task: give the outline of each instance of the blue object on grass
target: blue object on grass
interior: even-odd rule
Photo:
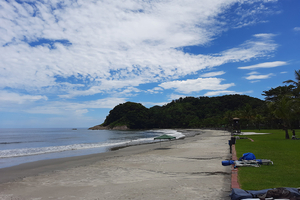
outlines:
[[[254,154],[249,152],[248,153],[244,153],[243,155],[239,160],[239,161],[244,160],[255,160],[256,158]]]
[[[233,160],[225,160],[227,161],[222,161],[222,165],[225,166],[231,165],[235,163],[234,162]]]

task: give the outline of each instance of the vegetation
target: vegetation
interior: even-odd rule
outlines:
[[[132,129],[144,129],[149,127],[147,127],[148,119],[148,109],[143,106],[142,104],[130,102],[126,102],[126,103],[118,105],[112,110],[110,112],[105,121],[102,125],[104,126],[108,126],[112,127],[126,125]]]
[[[255,131],[257,132],[272,133],[267,135],[254,135],[248,136],[255,141],[251,142],[250,140],[244,139],[237,140],[235,147],[237,151],[237,157],[241,157],[243,153],[251,152],[255,155],[257,159],[269,159],[273,161],[275,165],[263,165],[259,168],[251,167],[240,167],[238,172],[239,176],[239,182],[242,189],[249,190],[257,190],[280,187],[299,187],[300,173],[300,162],[298,161],[298,157],[300,149],[300,140],[285,140],[282,136],[284,132],[283,130],[263,130],[261,131]],[[296,135],[300,135],[300,130],[296,130]],[[245,133],[247,130],[243,130]],[[252,130],[248,130],[250,131],[255,132]]]
[[[261,111],[265,105],[262,100],[244,95],[225,95],[227,96],[215,97],[198,97],[200,98],[191,97],[181,98],[163,106],[155,106],[148,109],[141,104],[132,102],[127,102],[123,104],[120,104],[110,111],[102,126],[107,126],[111,127],[126,125],[131,129],[171,128],[196,128],[221,127],[232,123],[232,117],[244,116],[244,122],[249,124],[253,113],[254,115],[264,114]]]
[[[192,97],[180,98],[169,103],[163,106],[156,106],[149,108],[144,107],[141,103],[128,102],[118,105],[111,111],[102,125],[111,128],[124,125],[131,129],[171,128],[222,128],[233,129],[233,118],[240,118],[239,124],[242,129],[280,128],[285,130],[285,138],[289,139],[288,129],[300,128],[300,103],[299,99],[300,93],[300,70],[295,70],[295,80],[289,80],[282,82],[290,85],[278,86],[262,93],[265,97],[265,101],[245,95],[228,95],[217,97]]]
[[[290,80],[285,81],[282,83],[287,83],[292,84],[287,86],[280,86],[276,88],[272,89],[268,91],[264,91],[264,95],[266,96],[266,103],[269,109],[270,114],[268,121],[272,121],[272,119],[276,118],[281,126],[281,128],[285,130],[285,139],[289,139],[288,129],[293,129],[300,126],[299,122],[300,118],[299,119],[300,109],[300,101],[299,97],[300,91],[300,70],[295,70],[295,77],[296,81]]]

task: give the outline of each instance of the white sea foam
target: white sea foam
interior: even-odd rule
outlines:
[[[153,131],[156,132],[163,132],[161,133],[169,135],[175,137],[177,138],[175,139],[181,139],[185,137],[185,135],[181,133],[176,130],[168,129],[160,129],[158,130]]]
[[[16,157],[27,156],[43,154],[49,153],[53,153],[67,151],[76,150],[89,149],[94,148],[109,147],[113,146],[126,144],[126,141],[122,141],[124,142],[110,143],[104,143],[84,144],[77,144],[62,146],[41,147],[39,148],[30,148],[16,149],[4,150],[0,151],[0,158],[5,158]]]
[[[0,158],[9,158],[26,156],[39,155],[44,154],[55,153],[67,151],[80,150],[98,148],[108,148],[116,146],[127,146],[146,143],[159,142],[154,140],[154,136],[150,138],[141,138],[133,140],[119,140],[110,142],[98,143],[73,144],[72,145],[58,146],[41,147],[33,148],[22,148],[18,149],[0,150]],[[184,138],[186,136],[181,133],[175,130],[167,129],[159,129],[157,130],[151,130],[151,132],[156,132],[158,136],[158,134],[166,134],[171,136],[176,137],[176,139]]]

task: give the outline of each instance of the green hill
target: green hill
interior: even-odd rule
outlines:
[[[126,126],[130,129],[141,129],[164,128],[196,128],[219,127],[230,124],[233,117],[239,117],[243,115],[244,123],[247,123],[247,114],[252,116],[263,111],[264,103],[262,100],[245,95],[224,95],[226,96],[212,97],[188,97],[175,100],[163,106],[156,106],[149,108],[144,107],[141,103],[128,102],[115,106],[109,113],[101,127],[113,128],[115,127]]]

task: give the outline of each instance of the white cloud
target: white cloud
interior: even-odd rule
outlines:
[[[146,107],[161,106],[165,105],[171,102],[142,102],[140,103]]]
[[[251,69],[266,68],[271,68],[280,66],[287,65],[288,63],[284,61],[275,61],[273,62],[267,62],[254,65],[242,67],[238,67],[238,69],[248,69],[253,70]]]
[[[137,92],[141,91],[134,87],[132,86],[137,86],[144,82],[138,77],[132,77],[132,79],[118,80],[99,80],[99,85],[92,86],[88,89],[84,90],[77,90],[75,89],[69,90],[69,94],[59,95],[59,97],[64,98],[72,98],[78,96],[87,96],[96,94],[101,93],[113,93],[120,96],[122,94],[129,94],[129,92]],[[120,92],[118,89],[119,89],[121,88],[125,91]]]
[[[185,98],[186,96],[185,95],[175,94],[171,94],[169,98],[169,100],[175,100],[181,98]]]
[[[223,71],[220,71],[216,72],[212,72],[206,73],[201,75],[200,77],[210,77],[219,76],[225,74],[225,72]]]
[[[92,101],[87,101],[79,103],[61,102],[56,101],[52,102],[50,102],[46,105],[39,106],[33,107],[25,111],[29,113],[40,114],[47,114],[68,115],[73,115],[73,114],[77,115],[81,115],[88,112],[88,109],[107,108],[111,109],[118,105],[118,104],[126,102],[125,98],[106,98],[104,99],[100,99]]]
[[[4,91],[0,91],[0,103],[2,106],[0,106],[1,107],[4,105],[9,104],[24,104],[31,103],[36,101],[43,100],[45,101],[49,99],[46,96],[42,95],[27,95]]]
[[[232,91],[225,90],[221,91],[212,91],[205,93],[204,97],[205,96],[217,96],[222,95],[237,94],[248,94],[254,92],[252,91],[248,91],[240,92]]]
[[[151,93],[152,94],[156,94],[161,92],[164,90],[160,87],[155,87],[155,88],[147,90],[147,92]]]
[[[245,0],[247,1],[241,0],[237,5],[234,9],[235,9],[235,17],[230,17],[232,16],[227,17],[229,22],[227,23],[233,23],[234,21],[235,27],[233,28],[242,28],[242,27],[254,25],[260,23],[267,23],[268,21],[261,17],[264,15],[279,14],[280,12],[278,9],[274,8],[271,9],[271,5],[266,6],[264,3],[277,2],[277,0],[272,0],[268,1],[264,0]]]
[[[275,34],[265,33],[261,33],[259,34],[255,34],[254,36],[258,38],[269,39],[271,39],[276,36]]]
[[[57,117],[37,120],[36,124],[50,127],[46,124],[67,124],[84,121],[93,125],[95,121],[88,117],[89,112],[95,109],[111,109],[120,103],[124,103],[128,98],[142,92],[146,92],[154,94],[163,93],[165,89],[174,89],[170,98],[175,99],[185,96],[172,94],[176,92],[185,94],[206,90],[210,90],[205,94],[227,94],[236,92],[228,90],[235,83],[221,84],[223,80],[215,77],[226,73],[222,70],[201,75],[201,71],[208,71],[215,67],[228,63],[247,61],[261,57],[269,56],[278,46],[273,40],[274,34],[260,33],[232,48],[209,54],[192,54],[183,52],[184,47],[195,46],[206,47],[222,34],[231,29],[266,22],[257,15],[269,12],[263,4],[271,5],[269,0],[171,0],[150,1],[130,0],[109,0],[97,1],[93,0],[77,1],[69,0],[61,1],[55,0],[51,1],[12,0],[0,2],[0,89],[14,92],[0,92],[0,111],[22,112],[33,113],[29,116],[43,116],[43,114],[52,114]],[[147,82],[154,88],[149,90],[142,89]],[[162,105],[167,103],[143,102],[148,105]],[[191,76],[203,78],[196,79],[180,80]],[[94,100],[88,100],[85,96]],[[231,19],[226,17],[232,15]]]
[[[94,100],[79,102],[53,101],[49,101],[47,97],[42,95],[21,95],[17,93],[10,92],[4,91],[0,91],[0,111],[9,112],[19,112],[35,114],[48,114],[68,116],[69,118],[74,115],[81,116],[93,109],[99,109],[103,108],[110,109],[114,108],[118,104],[126,102],[126,98],[122,97],[123,98],[113,97],[105,98]]]
[[[147,57],[152,54],[155,54],[149,61],[156,63],[149,66],[145,66],[137,65],[140,67],[132,67],[120,70],[109,76],[111,76],[109,80],[99,77],[95,80],[99,85],[93,86],[86,90],[70,90],[68,95],[60,95],[60,97],[67,98],[71,98],[77,96],[83,96],[109,92],[110,94],[114,91],[119,92],[117,89],[129,87],[152,82],[156,82],[162,79],[169,78],[175,79],[186,75],[194,73],[202,69],[209,68],[231,62],[247,61],[248,60],[255,57],[265,56],[269,52],[275,50],[276,46],[272,40],[257,40],[253,39],[245,42],[238,47],[224,51],[219,54],[213,55],[191,55],[171,49],[166,53],[159,55],[154,52],[149,52],[143,57]],[[220,71],[215,74],[207,74],[204,76],[215,76],[223,74],[224,72]],[[165,63],[164,69],[159,63]]]
[[[234,83],[227,84],[223,84],[222,86],[221,81],[224,79],[212,78],[200,78],[196,79],[190,79],[181,81],[177,81],[165,82],[159,85],[161,87],[165,89],[175,89],[175,91],[186,94],[193,92],[198,92],[204,90],[226,90],[226,89],[235,85]]]
[[[247,73],[247,75],[255,75],[260,73],[256,71],[252,71],[252,72]]]
[[[300,31],[300,27],[294,27],[294,29],[292,30],[296,31]]]
[[[254,39],[253,39],[246,41],[238,47],[234,48],[221,52],[221,57],[225,62],[221,64],[223,64],[229,62],[233,62],[248,61],[253,58],[263,57],[265,56],[277,49],[277,44],[274,44],[271,34],[270,37],[258,37],[254,36]],[[216,59],[218,58],[213,58]]]
[[[234,91],[222,90],[224,91],[211,91],[204,94],[204,96],[216,96],[230,94],[242,94]]]
[[[271,73],[264,75],[256,74],[252,74],[245,78],[248,80],[266,79],[270,78],[272,76],[276,76],[272,73]]]
[[[117,92],[121,88],[135,87],[141,84],[156,82],[167,79],[177,79],[196,72],[200,70],[217,66],[230,62],[246,61],[252,58],[264,56],[275,50],[277,46],[271,39],[272,34],[256,37],[235,48],[211,55],[194,55],[185,53],[176,48],[194,45],[203,45],[207,44],[228,27],[224,28],[220,16],[238,0],[208,0],[204,1],[188,0],[183,2],[178,0],[170,1],[123,1],[119,0],[111,1],[95,1],[89,0],[76,2],[67,0],[63,2],[63,6],[58,6],[56,1],[49,1],[45,2],[37,1],[29,3],[24,2],[21,4],[14,1],[0,1],[0,32],[4,33],[0,40],[0,59],[2,64],[0,68],[0,88],[10,87],[30,91],[41,91],[56,90],[62,98]],[[52,40],[55,48],[51,48],[46,44],[33,47],[28,44],[42,38]],[[72,45],[65,46],[56,40],[68,40]],[[60,87],[69,84],[67,88]]]

